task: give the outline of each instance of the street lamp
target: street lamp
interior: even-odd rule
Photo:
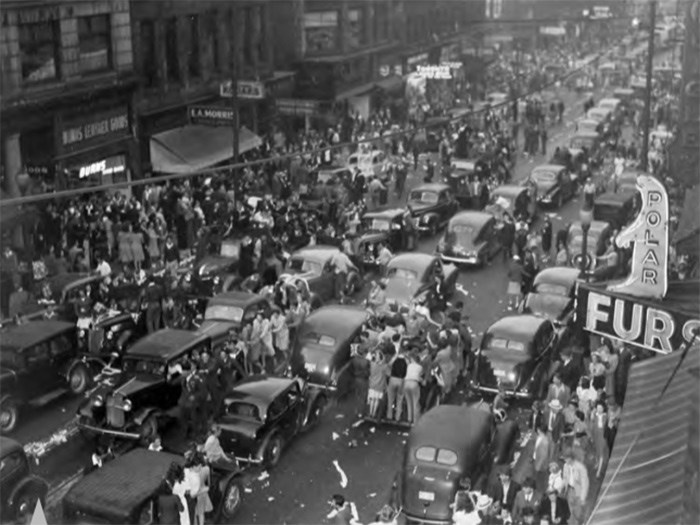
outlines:
[[[580,259],[580,269],[586,282],[588,281],[588,233],[590,229],[593,217],[593,210],[592,206],[584,201],[580,211],[580,219],[582,231],[582,239]]]

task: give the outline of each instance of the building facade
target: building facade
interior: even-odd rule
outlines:
[[[91,2],[5,1],[0,7],[0,47],[2,74],[2,113],[1,126],[3,165],[3,194],[12,197],[49,188],[62,189],[125,181],[131,178],[139,163],[134,131],[133,97],[136,84],[133,66],[129,5],[128,0],[100,0]]]

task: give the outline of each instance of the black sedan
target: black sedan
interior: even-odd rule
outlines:
[[[419,232],[434,235],[437,233],[438,229],[447,224],[448,220],[458,211],[459,206],[449,185],[441,183],[426,183],[416,187],[409,193],[407,205],[417,223]]]
[[[560,208],[565,201],[573,197],[575,193],[575,186],[569,171],[565,166],[556,164],[546,164],[535,167],[528,178],[537,186],[538,204],[545,206]]]
[[[553,322],[559,333],[559,342],[564,341],[570,334],[573,322],[575,291],[575,286],[580,274],[580,269],[566,267],[551,267],[543,270],[536,275],[533,284],[532,291],[528,294],[524,303],[523,312],[530,313],[549,320]]]
[[[239,383],[226,397],[224,403],[224,413],[218,422],[222,430],[220,441],[227,453],[234,455],[242,462],[260,463],[267,468],[273,467],[279,462],[283,449],[298,434],[314,425],[322,415],[326,402],[326,395],[323,390],[310,388],[306,382],[299,378],[285,378],[266,376],[253,376]]]
[[[497,392],[499,384],[503,384],[513,396],[526,398],[541,398],[546,391],[550,377],[550,368],[556,356],[559,341],[554,325],[550,320],[532,315],[514,315],[502,318],[490,326],[484,334],[478,353],[474,385],[477,390],[488,392]]]

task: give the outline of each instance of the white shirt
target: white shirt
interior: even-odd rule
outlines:
[[[103,277],[107,277],[111,275],[112,271],[111,267],[108,262],[103,260],[97,267],[96,269],[97,273],[101,275]]]
[[[421,378],[423,370],[422,366],[418,363],[410,362],[407,366],[407,370],[405,378],[405,381],[413,380],[419,382]]]

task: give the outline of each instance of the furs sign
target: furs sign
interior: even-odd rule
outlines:
[[[577,292],[577,303],[576,314],[577,320],[583,321],[584,329],[595,334],[617,340],[624,343],[665,354],[677,349],[683,344],[692,340],[694,332],[700,328],[700,320],[692,318],[682,312],[664,308],[656,301],[642,301],[630,297],[618,296],[602,289],[598,290],[594,285],[579,284]]]

